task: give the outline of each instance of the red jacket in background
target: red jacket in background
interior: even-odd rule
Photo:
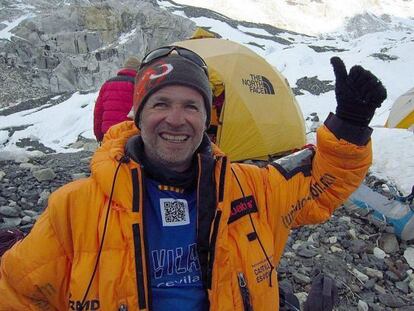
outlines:
[[[131,109],[132,108],[134,83],[137,70],[125,68],[119,71],[116,76],[106,81],[101,88],[94,109],[94,133],[98,141],[102,141],[103,137],[106,132],[112,125],[128,120],[127,116]]]

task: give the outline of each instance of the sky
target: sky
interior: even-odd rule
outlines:
[[[257,39],[245,33],[249,32],[271,37],[264,29],[240,27],[236,29],[224,23],[202,17],[191,19],[200,26],[208,27],[213,31],[218,33],[224,38],[238,42],[248,47],[263,57],[287,78],[291,86],[295,86],[296,80],[305,76],[317,76],[319,80],[335,80],[329,60],[333,55],[339,55],[344,61],[348,69],[354,65],[359,64],[376,74],[387,88],[388,98],[377,111],[371,124],[374,130],[372,137],[373,147],[373,164],[370,170],[377,178],[382,178],[395,185],[405,194],[409,194],[414,183],[414,132],[407,130],[383,128],[393,102],[397,97],[413,87],[412,68],[414,68],[414,59],[411,55],[414,48],[414,40],[404,30],[392,30],[367,34],[361,37],[342,41],[340,33],[331,34],[327,28],[322,36],[309,37],[287,34],[280,34],[295,43],[289,46],[283,45],[267,39]],[[75,93],[72,97],[58,105],[51,106],[47,103],[43,106],[38,108],[0,117],[0,159],[10,159],[32,153],[16,146],[16,142],[23,138],[28,138],[38,141],[57,152],[73,152],[69,145],[77,140],[78,136],[94,139],[93,130],[93,108],[97,93],[83,94]],[[317,96],[306,92],[302,95],[296,97],[305,118],[315,111],[322,121],[336,106],[334,91]],[[317,53],[307,45],[327,46],[345,49],[342,53],[332,52]],[[371,56],[384,50],[389,55],[398,55],[397,61],[385,62]],[[0,38],[10,39],[10,31],[18,22],[9,22],[7,29],[0,30]],[[30,125],[25,129],[16,132],[10,137],[6,127]],[[259,1],[244,0],[247,9]],[[311,132],[308,136],[308,142],[315,142],[315,135]],[[119,40],[127,40],[131,34],[123,34]],[[261,49],[248,43],[254,42],[265,47]],[[160,6],[171,6],[168,2],[159,1]],[[412,23],[414,30],[414,20],[403,20],[408,24]],[[246,10],[245,20],[249,19],[248,14],[251,10]],[[307,133],[312,124],[307,122]],[[193,0],[191,5],[196,5],[198,0]],[[174,14],[183,15],[178,9]],[[224,6],[219,7],[223,9],[228,9]],[[228,0],[229,5],[233,2]]]

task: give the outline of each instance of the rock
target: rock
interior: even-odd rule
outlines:
[[[381,286],[377,284],[375,284],[374,287],[374,289],[377,293],[382,294],[386,294],[386,292],[385,288],[384,288]]]
[[[286,252],[285,252],[283,256],[286,258],[292,258],[296,257],[296,256],[294,252],[290,252],[288,251]]]
[[[88,142],[90,143],[86,143],[83,145],[83,149],[86,151],[94,152],[99,146],[100,145],[96,142]]]
[[[395,273],[391,271],[386,271],[385,273],[386,279],[390,280],[394,282],[396,282],[400,280],[400,277]]]
[[[390,234],[388,233],[382,235],[379,241],[379,247],[383,250],[388,254],[392,254],[398,252],[400,248],[396,237],[394,234]]]
[[[318,254],[318,250],[314,248],[310,245],[303,244],[305,245],[301,245],[297,250],[297,253],[298,255],[306,258],[310,258],[315,256]]]
[[[372,311],[384,311],[384,310],[383,306],[379,306],[378,304],[372,303],[367,304],[369,305],[369,310]]]
[[[367,243],[364,241],[360,240],[356,239],[358,240],[352,240],[350,243],[349,250],[354,253],[363,253],[367,251]]]
[[[380,259],[384,259],[386,257],[386,253],[381,249],[377,247],[375,247],[373,251],[375,257]]]
[[[368,311],[369,309],[368,304],[364,301],[363,300],[359,300],[358,303],[358,311]]]
[[[414,247],[408,247],[404,252],[404,257],[407,262],[408,263],[410,267],[414,269]]]
[[[298,299],[301,307],[301,310],[303,310],[304,306],[305,301],[306,302],[308,294],[305,292],[297,292],[299,293],[295,293],[295,295]]]
[[[23,169],[33,170],[37,167],[34,164],[30,163],[22,163],[18,166]]]
[[[333,244],[330,248],[330,249],[332,253],[337,253],[345,251],[339,247],[338,247],[334,245]]]
[[[365,282],[363,286],[365,287],[363,288],[369,289],[373,289],[375,287],[376,281],[375,279],[370,279],[366,282]]]
[[[333,244],[337,243],[337,239],[338,240],[336,236],[333,236],[328,238],[328,242],[331,244]]]
[[[411,280],[409,283],[409,287],[414,294],[414,280]]]
[[[0,181],[2,181],[3,177],[7,175],[6,174],[4,171],[0,171]]]
[[[45,205],[47,201],[49,196],[50,196],[50,192],[47,190],[43,190],[40,194],[37,203],[41,208]]]
[[[3,218],[3,223],[0,222],[0,229],[8,229],[13,228],[19,226],[21,222],[21,218],[17,217],[10,218],[4,217]]]
[[[401,299],[394,295],[390,294],[380,294],[378,297],[380,302],[389,307],[396,308],[398,308],[404,306],[405,304]]]
[[[297,88],[292,89],[297,95],[301,90],[305,90],[309,92],[314,95],[319,95],[323,93],[328,92],[334,89],[334,86],[330,83],[333,81],[327,80],[320,80],[316,77],[318,76],[310,77],[306,77],[306,76],[301,78],[296,81]]]
[[[52,169],[48,168],[44,168],[46,169],[42,169],[35,171],[32,172],[33,175],[39,182],[44,181],[48,181],[53,180],[56,176],[55,172]]]
[[[406,294],[408,294],[409,290],[409,287],[407,282],[405,282],[399,281],[401,282],[396,282],[396,287],[401,291]]]
[[[18,217],[20,213],[21,210],[19,206],[0,206],[0,215],[2,215],[8,217]]]
[[[351,238],[355,240],[356,238],[357,240],[357,235],[355,229],[351,229],[347,231],[349,232],[348,233]]]
[[[126,0],[121,2],[117,1],[107,1],[103,4],[98,5],[93,1],[82,1],[68,0],[63,6],[55,2],[48,2],[49,10],[42,10],[37,2],[32,3],[30,7],[34,13],[32,17],[22,22],[13,29],[14,36],[11,41],[4,42],[2,47],[4,60],[8,64],[25,69],[27,79],[35,77],[34,85],[41,90],[48,90],[54,93],[69,92],[96,89],[118,69],[129,55],[134,55],[141,59],[148,50],[190,37],[195,28],[195,23],[188,19],[159,8],[155,2],[147,1]],[[19,89],[14,87],[15,93],[14,102],[21,97],[26,98]],[[14,86],[8,78],[5,89],[9,85]],[[50,9],[55,13],[50,15]],[[27,83],[31,90],[31,85]]]
[[[351,270],[353,271],[352,272],[360,281],[365,282],[369,280],[369,277],[355,268]]]
[[[72,174],[72,179],[75,180],[76,180],[88,177],[89,176],[85,173],[74,173],[76,174]]]
[[[383,279],[383,273],[381,271],[367,267],[365,273],[370,277],[376,278],[379,279]]]
[[[303,284],[310,284],[311,282],[311,281],[310,277],[309,277],[298,272],[294,273],[293,272],[293,277],[296,282]]]
[[[21,153],[17,154],[15,158],[14,159],[15,162],[20,163],[26,163],[30,161],[28,160],[30,160],[28,156],[22,153],[20,154]]]
[[[32,222],[32,218],[29,216],[24,216],[21,220],[21,225],[25,225],[30,223]]]
[[[39,214],[35,211],[29,210],[23,210],[22,213],[25,216],[33,217],[38,215]]]

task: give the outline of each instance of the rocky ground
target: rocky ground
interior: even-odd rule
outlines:
[[[405,242],[397,239],[385,224],[371,223],[368,216],[344,206],[337,210],[330,221],[318,226],[307,226],[293,231],[278,270],[280,280],[286,285],[290,285],[301,302],[305,300],[313,278],[317,273],[322,272],[334,278],[339,291],[340,303],[335,310],[396,310],[405,311],[414,310],[414,264],[413,260],[414,254],[410,254],[410,249],[413,250],[414,242]],[[82,151],[77,153],[67,154],[45,154],[44,156],[16,161],[0,161],[0,228],[17,227],[28,233],[46,204],[48,195],[60,186],[72,180],[89,175],[89,162],[92,152]],[[84,146],[86,142],[79,142],[78,146]]]

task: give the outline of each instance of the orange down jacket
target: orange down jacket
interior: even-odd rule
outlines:
[[[139,164],[132,161],[121,161],[127,139],[138,132],[133,123],[127,121],[112,127],[105,137],[102,147],[97,150],[91,162],[91,177],[69,183],[51,194],[47,208],[35,225],[32,232],[5,254],[1,260],[0,281],[0,310],[78,310],[91,278],[97,258],[104,229],[106,233],[95,276],[83,305],[83,310],[151,310],[151,298],[142,218],[143,209],[142,172]],[[215,148],[214,153],[215,197],[216,205],[208,232],[208,255],[207,270],[210,310],[246,310],[249,303],[253,310],[278,310],[279,302],[276,269],[283,252],[291,227],[327,221],[336,207],[342,203],[361,182],[371,162],[371,142],[359,146],[338,138],[324,125],[317,131],[318,147],[313,157],[300,152],[295,163],[295,155],[289,160],[262,168],[251,165],[230,163],[222,152]],[[105,218],[113,183],[114,187],[106,227]],[[199,180],[198,193],[198,206],[201,201],[201,185]],[[199,166],[203,162],[199,155]]]

